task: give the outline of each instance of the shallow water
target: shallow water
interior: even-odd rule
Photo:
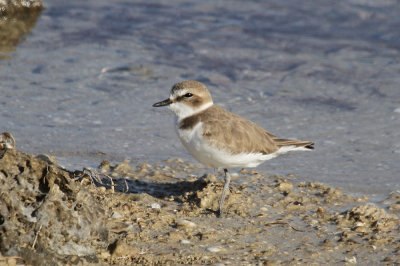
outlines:
[[[10,56],[9,60],[0,61],[0,86],[1,90],[0,129],[14,134],[19,149],[35,153],[47,153],[57,156],[59,162],[69,168],[79,168],[98,165],[101,160],[121,161],[125,158],[153,162],[177,156],[194,162],[175,136],[172,113],[166,110],[151,108],[152,103],[167,98],[171,85],[181,80],[192,79],[204,82],[210,88],[215,103],[252,120],[278,136],[311,140],[316,143],[316,150],[308,153],[294,153],[265,163],[257,169],[283,174],[295,173],[299,180],[317,181],[340,187],[349,192],[366,194],[376,200],[385,197],[389,192],[400,189],[400,31],[400,1],[321,1],[317,4],[313,1],[203,1],[199,2],[179,1],[98,1],[49,1],[32,31]]]

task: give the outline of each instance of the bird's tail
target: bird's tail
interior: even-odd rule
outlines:
[[[279,147],[279,148],[287,146],[293,146],[296,148],[302,148],[310,150],[314,149],[314,143],[310,141],[293,140],[289,139],[283,139],[278,138],[274,139],[275,144]]]

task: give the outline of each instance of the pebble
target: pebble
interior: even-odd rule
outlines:
[[[183,219],[179,220],[176,222],[178,229],[179,227],[182,228],[192,228],[196,227],[196,224],[190,221]]]
[[[281,183],[277,186],[278,191],[284,192],[288,192],[292,191],[293,187],[293,185],[291,183],[283,182]]]
[[[114,212],[112,216],[112,218],[120,218],[122,215],[118,212]]]
[[[235,178],[239,177],[239,173],[235,172],[231,172],[233,173],[230,173],[231,177]]]
[[[121,241],[119,241],[115,244],[115,248],[112,250],[110,250],[111,254],[112,255],[116,257],[131,256],[139,253],[139,250]]]
[[[362,222],[359,221],[355,223],[356,228],[357,227],[362,227],[366,225],[364,224],[366,223]]]
[[[161,174],[161,172],[157,170],[153,170],[155,171],[152,171],[151,176],[155,177],[156,176],[160,176]],[[141,171],[148,171],[144,169],[144,170]]]
[[[161,209],[161,205],[158,203],[152,203],[151,206],[152,209],[156,209],[160,210]]]
[[[151,168],[151,165],[147,163],[144,163],[140,165],[139,168],[144,169]]]
[[[354,256],[350,258],[345,258],[345,261],[348,263],[352,264],[356,264],[357,262],[357,260],[355,256]]]
[[[222,249],[221,248],[216,246],[217,247],[210,247],[206,248],[206,251],[213,252],[213,253],[217,253],[221,251]]]
[[[131,171],[131,167],[128,163],[130,162],[125,162],[128,160],[124,160],[124,162],[122,163],[117,165],[114,170],[116,172],[122,173],[126,173],[130,171]]]
[[[183,159],[179,158],[167,158],[169,159],[165,160],[165,162],[170,163],[175,163],[179,164],[180,163],[184,163]]]
[[[4,133],[0,134],[0,148],[1,150],[6,149],[14,149],[15,147],[15,140],[11,133],[7,132],[2,132]]]
[[[190,244],[191,242],[189,240],[183,239],[179,241],[181,242],[179,243],[184,244]]]

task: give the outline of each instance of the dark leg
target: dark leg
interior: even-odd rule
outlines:
[[[226,193],[229,188],[230,180],[231,178],[229,173],[227,169],[224,169],[225,177],[225,182],[221,197],[219,207],[218,217],[222,215],[223,204],[225,199]]]

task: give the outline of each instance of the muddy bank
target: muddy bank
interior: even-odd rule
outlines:
[[[42,155],[35,157],[13,149],[3,149],[0,153],[0,264],[23,263],[37,265],[42,264],[53,265],[69,263],[74,264],[128,264],[132,263],[161,264],[205,264],[220,263],[224,264],[261,263],[271,264],[304,263],[393,264],[400,263],[399,205],[400,201],[398,192],[392,193],[380,208],[368,203],[367,198],[357,198],[344,194],[340,190],[317,183],[296,182],[296,176],[285,177],[243,170],[239,174],[247,178],[237,179],[233,174],[233,180],[226,202],[225,215],[218,219],[214,212],[218,206],[218,200],[223,186],[222,173],[215,172],[199,177],[192,174],[199,171],[198,166],[186,163],[179,159],[172,159],[153,165],[148,164],[136,165],[128,160],[116,165],[103,161],[98,168],[72,172],[62,169],[52,157]]]

